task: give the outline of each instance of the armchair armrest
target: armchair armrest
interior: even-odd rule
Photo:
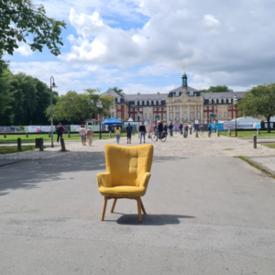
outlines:
[[[146,172],[143,177],[140,183],[140,187],[144,188],[146,191],[149,182],[150,176],[151,178],[151,173],[147,172]]]
[[[110,173],[98,173],[97,176],[97,183],[99,188],[102,187],[111,187],[112,185],[112,178]]]

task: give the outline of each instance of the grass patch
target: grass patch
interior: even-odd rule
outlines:
[[[17,143],[17,139],[20,138],[22,143],[35,143],[35,139],[38,138],[43,138],[43,142],[51,141],[51,139],[48,135],[48,133],[40,133],[38,134],[29,134],[29,135],[28,139],[25,134],[17,135],[9,135],[8,133],[6,138],[4,138],[4,135],[0,135],[0,144],[13,143]],[[72,133],[70,138],[68,138],[68,134],[63,134],[63,139],[66,141],[72,141],[72,142],[76,141],[80,141],[80,136],[77,132],[73,134]],[[102,133],[102,139],[110,139],[109,134],[110,133]],[[99,139],[99,133],[96,133],[93,139],[95,140]],[[53,138],[55,143],[57,139],[57,134],[54,134]],[[126,133],[122,133],[121,137],[126,137]],[[111,139],[115,139],[115,135],[113,133]]]
[[[262,145],[270,148],[275,149],[275,144],[260,144]]]
[[[39,150],[39,148],[35,148],[34,144],[33,146],[22,146],[22,151],[18,151],[17,148],[17,146],[0,146],[0,154],[4,154],[15,153],[27,151]],[[48,146],[44,146],[44,150],[46,147]]]
[[[235,150],[232,148],[229,148],[225,149],[222,150],[229,150],[227,151],[231,150]]]
[[[255,135],[261,137],[274,137],[275,139],[275,132],[274,130],[269,133],[267,133],[267,130],[264,130],[260,132],[260,135],[257,135],[257,130],[249,131],[245,131],[239,130],[237,131],[238,137],[253,137]],[[222,131],[221,130],[220,135],[224,136],[228,136],[228,131]],[[231,131],[231,137],[235,137],[235,131]]]
[[[270,172],[264,168],[257,164],[247,158],[243,156],[239,156],[237,157],[243,160],[255,168],[261,171],[266,174],[270,177],[275,179],[275,175]]]

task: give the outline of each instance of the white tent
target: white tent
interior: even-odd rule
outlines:
[[[133,122],[133,118],[132,120],[131,116],[128,120],[128,122]]]
[[[260,123],[261,121],[261,120],[250,117],[246,116],[248,117],[243,117],[237,118],[237,122],[238,124],[253,123]],[[235,119],[230,120],[233,121],[235,121]]]

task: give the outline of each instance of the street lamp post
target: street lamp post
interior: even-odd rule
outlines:
[[[235,116],[235,137],[237,137],[237,108],[236,110],[238,99],[235,93],[234,98],[234,102]]]
[[[100,123],[99,127],[100,133],[100,140],[102,138],[101,135],[101,110],[103,107],[103,105],[101,99],[99,98],[97,102],[97,106],[99,113],[100,118],[100,122],[98,123]]]
[[[53,109],[52,94],[52,88],[57,88],[57,86],[55,84],[53,76],[51,76],[50,79],[50,92],[51,108],[51,145],[52,149],[54,147],[53,140]]]

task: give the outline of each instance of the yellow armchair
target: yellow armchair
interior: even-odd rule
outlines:
[[[97,174],[97,180],[99,191],[104,198],[101,220],[105,220],[104,219],[108,199],[114,199],[111,210],[111,214],[114,210],[117,199],[125,198],[137,200],[138,211],[139,217],[139,221],[142,221],[141,210],[145,215],[146,212],[140,197],[145,195],[151,174],[150,172],[153,156],[153,146],[150,144],[131,147],[107,144],[105,149],[106,173],[101,173]]]

